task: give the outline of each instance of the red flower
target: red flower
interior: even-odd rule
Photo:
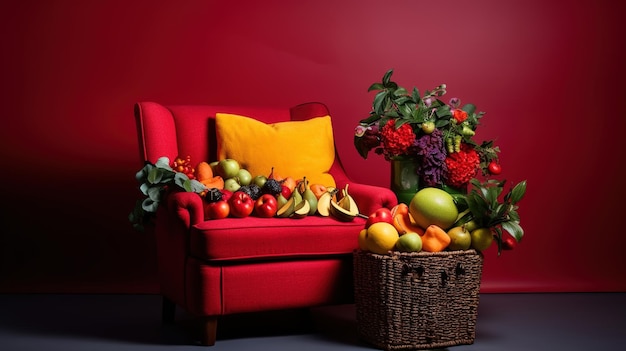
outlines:
[[[459,123],[461,123],[467,119],[468,115],[466,111],[459,109],[454,109],[453,112],[453,116],[455,120]]]
[[[463,142],[459,152],[449,154],[445,161],[448,172],[446,176],[447,182],[451,186],[460,188],[469,182],[474,177],[475,177],[479,168],[480,159],[478,154],[474,148]]]
[[[395,120],[391,119],[381,128],[381,139],[386,155],[390,157],[407,153],[409,148],[413,145],[416,137],[410,124],[404,124],[397,129],[395,127]]]

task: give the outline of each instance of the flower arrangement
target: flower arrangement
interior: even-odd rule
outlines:
[[[500,149],[490,140],[477,143],[473,138],[485,112],[477,112],[474,104],[462,104],[459,98],[452,98],[446,103],[440,99],[446,92],[446,84],[441,85],[421,96],[419,90],[414,87],[411,92],[391,80],[393,69],[384,74],[382,81],[371,85],[367,92],[376,91],[369,117],[361,120],[355,129],[354,144],[360,155],[365,159],[372,150],[387,160],[408,159],[414,164],[420,188],[437,187],[450,192],[460,213],[457,223],[465,224],[471,222],[478,228],[487,228],[493,233],[499,250],[512,248],[522,237],[524,232],[520,225],[517,203],[523,198],[526,190],[526,181],[521,181],[504,193],[505,180],[489,179],[501,173],[498,155]],[[480,174],[487,179],[482,182],[476,178]]]
[[[441,85],[421,96],[417,87],[410,92],[391,80],[393,70],[388,70],[383,77],[382,82],[372,84],[367,91],[377,91],[373,101],[373,108],[368,118],[361,120],[355,130],[354,144],[360,155],[366,159],[371,150],[389,160],[399,157],[409,157],[415,160],[420,181],[423,186],[463,188],[481,171],[483,175],[498,174],[500,170],[498,159],[499,148],[491,141],[486,141],[479,144],[472,140],[484,112],[476,112],[476,107],[472,104],[461,105],[460,99],[452,97],[447,104],[438,98],[446,95],[446,84]]]

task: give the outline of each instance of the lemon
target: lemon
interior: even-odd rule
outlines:
[[[385,254],[394,249],[395,245],[399,238],[399,234],[395,227],[391,224],[386,222],[377,222],[368,227],[365,235],[368,249],[369,251],[380,254]]]

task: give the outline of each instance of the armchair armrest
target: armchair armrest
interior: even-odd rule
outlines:
[[[384,207],[391,209],[393,206],[397,205],[398,201],[395,194],[390,189],[382,187],[371,185],[356,183],[349,183],[349,193],[358,205],[360,213],[364,215],[369,215],[379,208]]]
[[[169,213],[179,218],[187,229],[194,225],[204,221],[204,210],[202,198],[197,193],[180,191],[174,191],[165,194],[167,207]]]

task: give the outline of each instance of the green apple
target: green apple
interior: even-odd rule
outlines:
[[[464,224],[465,229],[469,232],[471,232],[476,229],[478,229],[478,225],[475,220],[470,220]]]
[[[263,187],[267,180],[267,177],[263,175],[257,175],[251,180],[252,184],[255,184],[261,188],[263,188]]]
[[[214,162],[210,162],[209,165],[211,168],[214,174],[214,175],[218,175],[218,167],[219,161],[212,161]]]
[[[471,236],[469,231],[463,226],[454,227],[447,232],[451,239],[450,243],[448,247],[451,250],[468,250],[471,245]]]
[[[409,211],[416,223],[423,228],[427,228],[431,225],[436,225],[445,230],[449,228],[455,223],[458,216],[458,210],[452,196],[442,189],[431,187],[420,189],[413,197],[409,205]]]
[[[240,169],[240,166],[237,160],[231,159],[224,159],[220,160],[217,166],[217,173],[225,180],[236,176]]]
[[[252,177],[249,171],[245,169],[241,168],[237,173],[235,177],[239,180],[239,184],[242,185],[248,185],[251,183]]]
[[[236,178],[229,178],[224,181],[224,189],[225,189],[233,193],[237,191],[241,186],[241,185]]]
[[[413,232],[409,232],[400,236],[396,244],[397,250],[405,252],[417,252],[421,251],[422,247],[422,242],[421,238],[418,233]]]
[[[493,241],[493,234],[489,228],[479,228],[472,231],[470,235],[471,235],[471,247],[479,251],[483,251],[490,247]]]

